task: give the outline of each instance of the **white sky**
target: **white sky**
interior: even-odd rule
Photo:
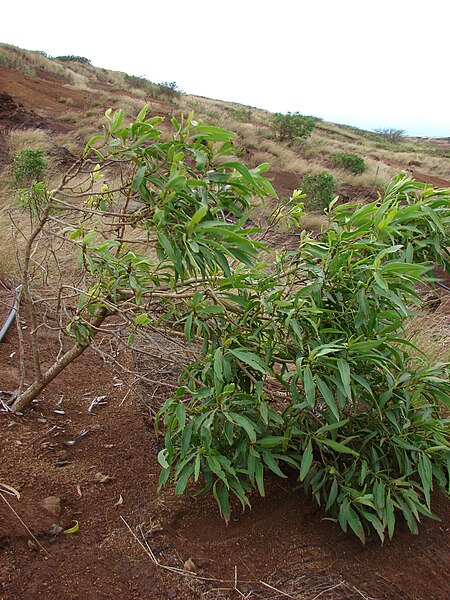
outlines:
[[[394,127],[413,135],[450,136],[450,3],[446,0],[276,0],[223,0],[141,0],[124,2],[44,0],[12,0],[2,3],[0,15],[0,41],[33,50],[42,50],[53,56],[73,54],[88,57],[94,65],[146,77],[154,82],[175,81],[185,92],[246,104],[280,112],[295,111],[365,128]]]

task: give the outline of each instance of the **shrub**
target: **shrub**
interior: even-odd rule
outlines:
[[[310,136],[315,126],[315,119],[312,117],[302,115],[297,112],[292,113],[288,112],[287,114],[277,113],[273,114],[273,126],[280,141],[293,140],[296,138],[305,138]]]
[[[143,77],[125,74],[124,77],[125,84],[133,88],[142,89],[147,91],[151,83],[149,80]]]
[[[43,158],[43,150],[38,150],[26,149],[19,152],[13,159],[13,171],[16,183],[18,185],[30,184],[31,182],[41,180],[47,165],[46,161]]]
[[[303,176],[300,188],[306,195],[305,204],[312,209],[322,209],[327,207],[333,199],[337,184],[333,176],[328,171],[320,171],[316,173],[308,173]]]
[[[398,129],[392,128],[379,128],[374,130],[376,134],[377,134],[385,139],[390,143],[399,143],[405,135],[405,130]]]
[[[182,94],[182,90],[178,86],[176,82],[162,82],[158,84],[158,86],[160,92],[171,99],[178,97]]]
[[[414,534],[423,515],[432,518],[430,493],[435,483],[445,492],[449,481],[450,440],[446,412],[450,404],[448,369],[441,363],[433,367],[413,356],[403,328],[420,299],[414,287],[425,280],[433,260],[441,261],[450,228],[450,190],[438,190],[398,177],[391,182],[383,199],[370,204],[333,206],[330,213],[331,227],[315,239],[303,232],[297,250],[278,258],[275,270],[263,273],[257,270],[238,275],[238,282],[225,281],[216,289],[213,303],[207,293],[199,294],[184,319],[187,339],[204,339],[201,358],[183,372],[180,389],[166,402],[160,414],[166,429],[166,447],[160,453],[161,485],[172,479],[176,484],[175,494],[182,494],[189,483],[202,482],[200,493],[212,492],[226,521],[230,518],[230,496],[236,496],[243,506],[249,506],[252,489],[264,496],[264,473],[269,471],[282,478],[286,467],[294,468],[305,489],[344,531],[351,530],[364,542],[367,531],[373,528],[382,540],[393,535],[399,513]]]
[[[223,159],[233,154],[232,134],[218,127],[208,127],[190,117],[184,122],[172,118],[173,136],[165,142],[158,127],[163,118],[146,118],[147,105],[129,127],[123,127],[125,111],[105,113],[110,125],[89,140],[77,170],[67,175],[59,188],[48,192],[42,184],[35,184],[33,191],[44,202],[24,253],[22,278],[28,301],[41,303],[47,291],[54,300],[55,288],[32,282],[41,255],[46,279],[50,253],[35,250],[56,238],[61,249],[79,249],[78,267],[86,276],[77,276],[78,301],[61,293],[60,322],[75,345],[44,371],[35,357],[36,380],[14,402],[13,411],[19,411],[34,399],[56,375],[89,346],[107,317],[122,318],[130,327],[130,345],[139,329],[172,326],[190,343],[195,341],[195,361],[184,368],[178,388],[160,410],[157,425],[164,420],[166,445],[157,455],[162,468],[160,483],[175,482],[175,494],[181,494],[190,486],[200,493],[212,493],[224,518],[230,520],[230,495],[248,507],[253,489],[264,495],[264,476],[269,471],[282,478],[287,465],[295,471],[303,487],[344,530],[352,530],[362,541],[372,527],[382,540],[393,535],[397,514],[402,514],[413,534],[422,515],[432,518],[430,492],[435,484],[448,493],[450,455],[449,422],[444,416],[450,405],[449,370],[443,363],[432,366],[414,353],[404,327],[420,299],[416,284],[425,282],[434,262],[449,269],[450,192],[397,176],[386,189],[385,197],[366,205],[330,206],[330,227],[316,238],[302,231],[295,251],[277,253],[271,265],[261,263],[261,252],[268,250],[254,235],[259,230],[246,227],[254,197],[277,196],[265,175],[268,163],[250,170],[241,162]],[[124,168],[121,189],[95,185],[115,164]],[[140,252],[123,245],[124,222],[141,232]],[[300,192],[278,212],[280,218],[302,218]],[[78,174],[88,175],[90,199],[79,210]],[[63,218],[50,218],[61,205],[60,196],[75,200]],[[33,349],[38,348],[39,325],[30,334]],[[67,288],[67,279],[58,262],[59,285]],[[128,209],[131,198],[143,207],[129,215]]]
[[[356,154],[343,152],[333,154],[332,161],[334,167],[337,168],[344,169],[356,175],[365,172],[367,168],[364,159]]]
[[[92,64],[90,60],[88,58],[80,56],[72,55],[62,55],[64,56],[59,56],[55,57],[56,60],[63,61],[71,61],[76,62],[87,65],[91,65]]]

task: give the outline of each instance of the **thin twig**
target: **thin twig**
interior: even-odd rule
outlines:
[[[315,600],[318,598],[323,594],[332,590],[344,584],[345,586],[345,581],[344,581],[339,582],[339,583],[327,588],[323,590],[311,600]]]
[[[15,510],[1,492],[0,491],[0,496],[4,501],[23,526],[40,548],[44,551],[47,556],[52,557],[49,553],[42,545],[39,541],[34,535]]]

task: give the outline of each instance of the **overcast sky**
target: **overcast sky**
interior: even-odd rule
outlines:
[[[10,0],[1,7],[0,41],[28,49],[42,50],[51,55],[72,54],[88,57],[94,65],[146,77],[155,82],[174,81],[188,93],[247,104],[279,112],[295,111],[365,128],[392,127],[405,130],[411,135],[450,136],[450,4],[445,0],[276,0],[223,0],[133,0],[122,3],[97,1]]]

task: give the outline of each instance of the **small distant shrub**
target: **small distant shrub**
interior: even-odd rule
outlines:
[[[19,185],[29,184],[34,181],[42,180],[47,163],[43,158],[43,150],[38,150],[26,149],[19,152],[13,159],[13,172],[16,184]]]
[[[67,113],[61,117],[61,119],[63,122],[70,123],[74,123],[72,124],[78,123],[79,117],[73,113]]]
[[[246,122],[251,120],[252,116],[251,110],[250,109],[240,108],[229,107],[227,110],[235,119],[242,122]]]
[[[356,175],[365,172],[367,168],[364,159],[356,154],[343,152],[333,154],[332,161],[334,167],[346,170]]]
[[[288,112],[287,114],[275,113],[273,117],[273,126],[280,141],[291,141],[297,138],[305,138],[310,136],[315,126],[315,119],[312,117],[302,115],[297,112],[292,113]]]
[[[72,55],[67,55],[63,56],[59,56],[55,57],[57,60],[64,61],[71,61],[76,62],[87,65],[91,65],[92,64],[90,60],[88,58],[80,56]]]
[[[57,100],[61,103],[65,104],[69,106],[73,106],[75,103],[74,99],[70,97],[61,97]]]
[[[144,77],[125,74],[124,77],[125,84],[133,88],[142,89],[147,91],[149,86],[152,83]]]
[[[178,97],[182,94],[182,90],[178,86],[176,82],[162,82],[158,84],[159,91],[164,95],[168,96],[170,99]]]
[[[381,136],[387,141],[391,143],[397,143],[401,141],[405,134],[405,130],[398,129],[392,128],[379,128],[374,130],[377,134]]]
[[[327,207],[334,198],[334,193],[337,187],[336,179],[327,171],[320,171],[314,174],[309,172],[302,177],[301,189],[306,195],[305,203],[309,208],[316,209],[322,209]]]

